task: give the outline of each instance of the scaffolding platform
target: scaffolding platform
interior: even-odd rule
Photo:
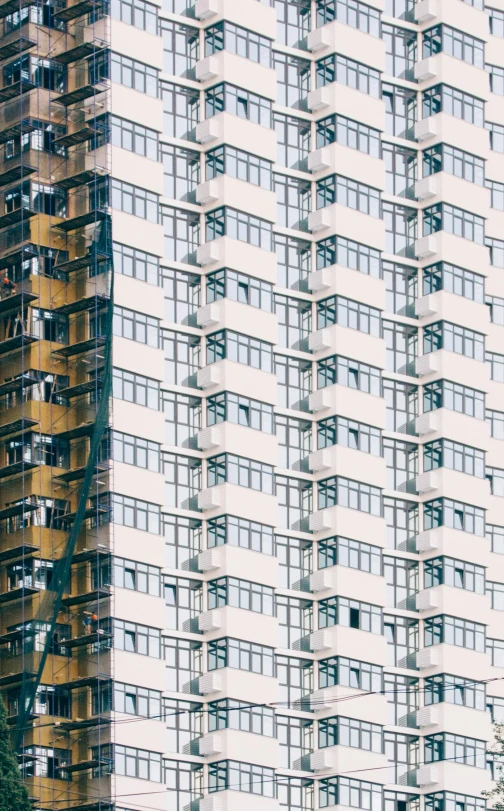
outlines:
[[[66,232],[72,231],[88,225],[97,223],[105,219],[108,215],[106,210],[97,209],[86,213],[54,224],[54,228]]]
[[[9,423],[0,426],[0,439],[10,435],[32,430],[39,425],[39,421],[24,417]]]
[[[39,593],[39,589],[28,587],[23,587],[21,588],[15,589],[0,594],[0,604],[4,604],[10,602],[20,599],[25,599]]]
[[[69,6],[54,13],[54,17],[65,22],[68,22],[84,15],[90,13],[102,6],[102,0],[83,0],[80,2]]]
[[[35,47],[37,43],[35,41],[21,35],[18,38],[3,46],[0,46],[0,60],[4,60],[21,54]],[[17,5],[17,10],[19,10],[19,2]],[[0,7],[0,13],[2,8]]]
[[[0,187],[1,187],[20,180],[36,172],[37,169],[27,164],[21,163],[21,164],[1,174],[0,175]]]
[[[0,300],[0,316],[2,316],[9,312],[17,310],[30,305],[30,304],[38,299],[38,295],[27,291],[22,291]]]
[[[51,99],[53,103],[64,107],[68,107],[74,104],[85,101],[85,100],[105,91],[107,87],[99,87],[94,85],[88,84],[74,90]],[[0,102],[1,100],[1,94],[0,96]]]
[[[109,297],[98,294],[77,299],[73,302],[54,308],[55,313],[66,315],[71,315],[82,312],[100,308],[104,306],[109,302]]]
[[[0,103],[8,101],[17,97],[18,96],[29,92],[36,88],[35,83],[25,79],[21,79],[21,80],[0,88]],[[17,4],[16,10],[19,10],[19,4]]]
[[[100,52],[105,48],[105,44],[96,42],[85,42],[53,57],[55,61],[65,65],[82,60]]]
[[[31,462],[23,460],[0,468],[0,479],[4,479],[14,475],[18,475],[22,473],[28,472],[37,468],[40,466],[40,462]]]
[[[27,558],[35,556],[40,552],[40,547],[28,543],[24,543],[14,547],[0,551],[0,564],[22,558]]]
[[[17,12],[18,13],[23,9],[36,3],[36,0],[7,0],[7,2],[0,4],[0,20],[8,16]]]
[[[111,594],[110,590],[103,589],[95,589],[89,592],[62,598],[62,604],[68,607],[78,605],[97,602],[109,598]],[[1,595],[0,596],[0,602],[1,600]]]
[[[92,140],[100,131],[94,127],[86,126],[81,129],[73,133],[65,135],[55,139],[53,142],[54,146],[61,147],[71,147]]]
[[[93,644],[97,644],[98,642],[112,638],[112,634],[104,632],[95,632],[90,634],[75,638],[65,642],[65,648],[71,648],[84,647]]]
[[[52,353],[66,358],[85,353],[103,347],[106,342],[106,336],[97,336],[77,343],[54,350]]]

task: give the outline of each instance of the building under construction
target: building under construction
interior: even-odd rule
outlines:
[[[485,797],[503,762],[493,747],[493,724],[504,717],[504,0],[0,0],[0,687],[22,776],[36,811],[317,811],[486,811],[494,802]]]
[[[111,611],[109,590],[110,538],[107,522],[101,527],[109,489],[109,437],[112,265],[107,124],[109,112],[109,19],[102,3],[88,0],[74,4],[16,0],[1,5],[0,174],[0,437],[0,565],[1,647],[0,684],[21,769],[35,808],[87,805],[105,791],[86,782],[100,759],[92,754],[109,736],[110,719],[94,708],[111,680],[108,623]]]

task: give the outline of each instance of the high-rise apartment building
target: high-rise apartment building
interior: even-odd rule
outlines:
[[[500,761],[492,750],[493,724],[504,717],[504,0],[289,0],[133,0],[0,0],[0,684],[22,773],[37,811],[312,811],[337,805],[369,811],[483,811]]]

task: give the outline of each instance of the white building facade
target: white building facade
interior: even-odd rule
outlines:
[[[111,407],[111,476],[98,501],[112,508],[101,529],[114,558],[94,575],[111,586],[111,597],[92,629],[112,635],[87,653],[111,661],[105,688],[94,681],[80,715],[105,714],[113,723],[85,737],[89,770],[69,796],[68,807],[105,807],[142,811],[314,811],[336,805],[375,811],[483,811],[494,774],[493,723],[504,720],[504,213],[504,0],[367,0],[163,0],[113,0],[108,22],[110,51],[103,148],[110,164],[114,287],[113,387]]]

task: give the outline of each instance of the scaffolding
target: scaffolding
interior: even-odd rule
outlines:
[[[112,676],[110,567],[112,548],[108,497],[111,487],[109,428],[110,423],[113,290],[110,191],[109,111],[110,107],[110,20],[106,0],[9,0],[0,4],[0,634],[0,691],[7,708],[13,743],[35,809],[110,808],[110,799],[96,775],[103,768],[102,746],[110,742],[112,724],[110,690]]]

